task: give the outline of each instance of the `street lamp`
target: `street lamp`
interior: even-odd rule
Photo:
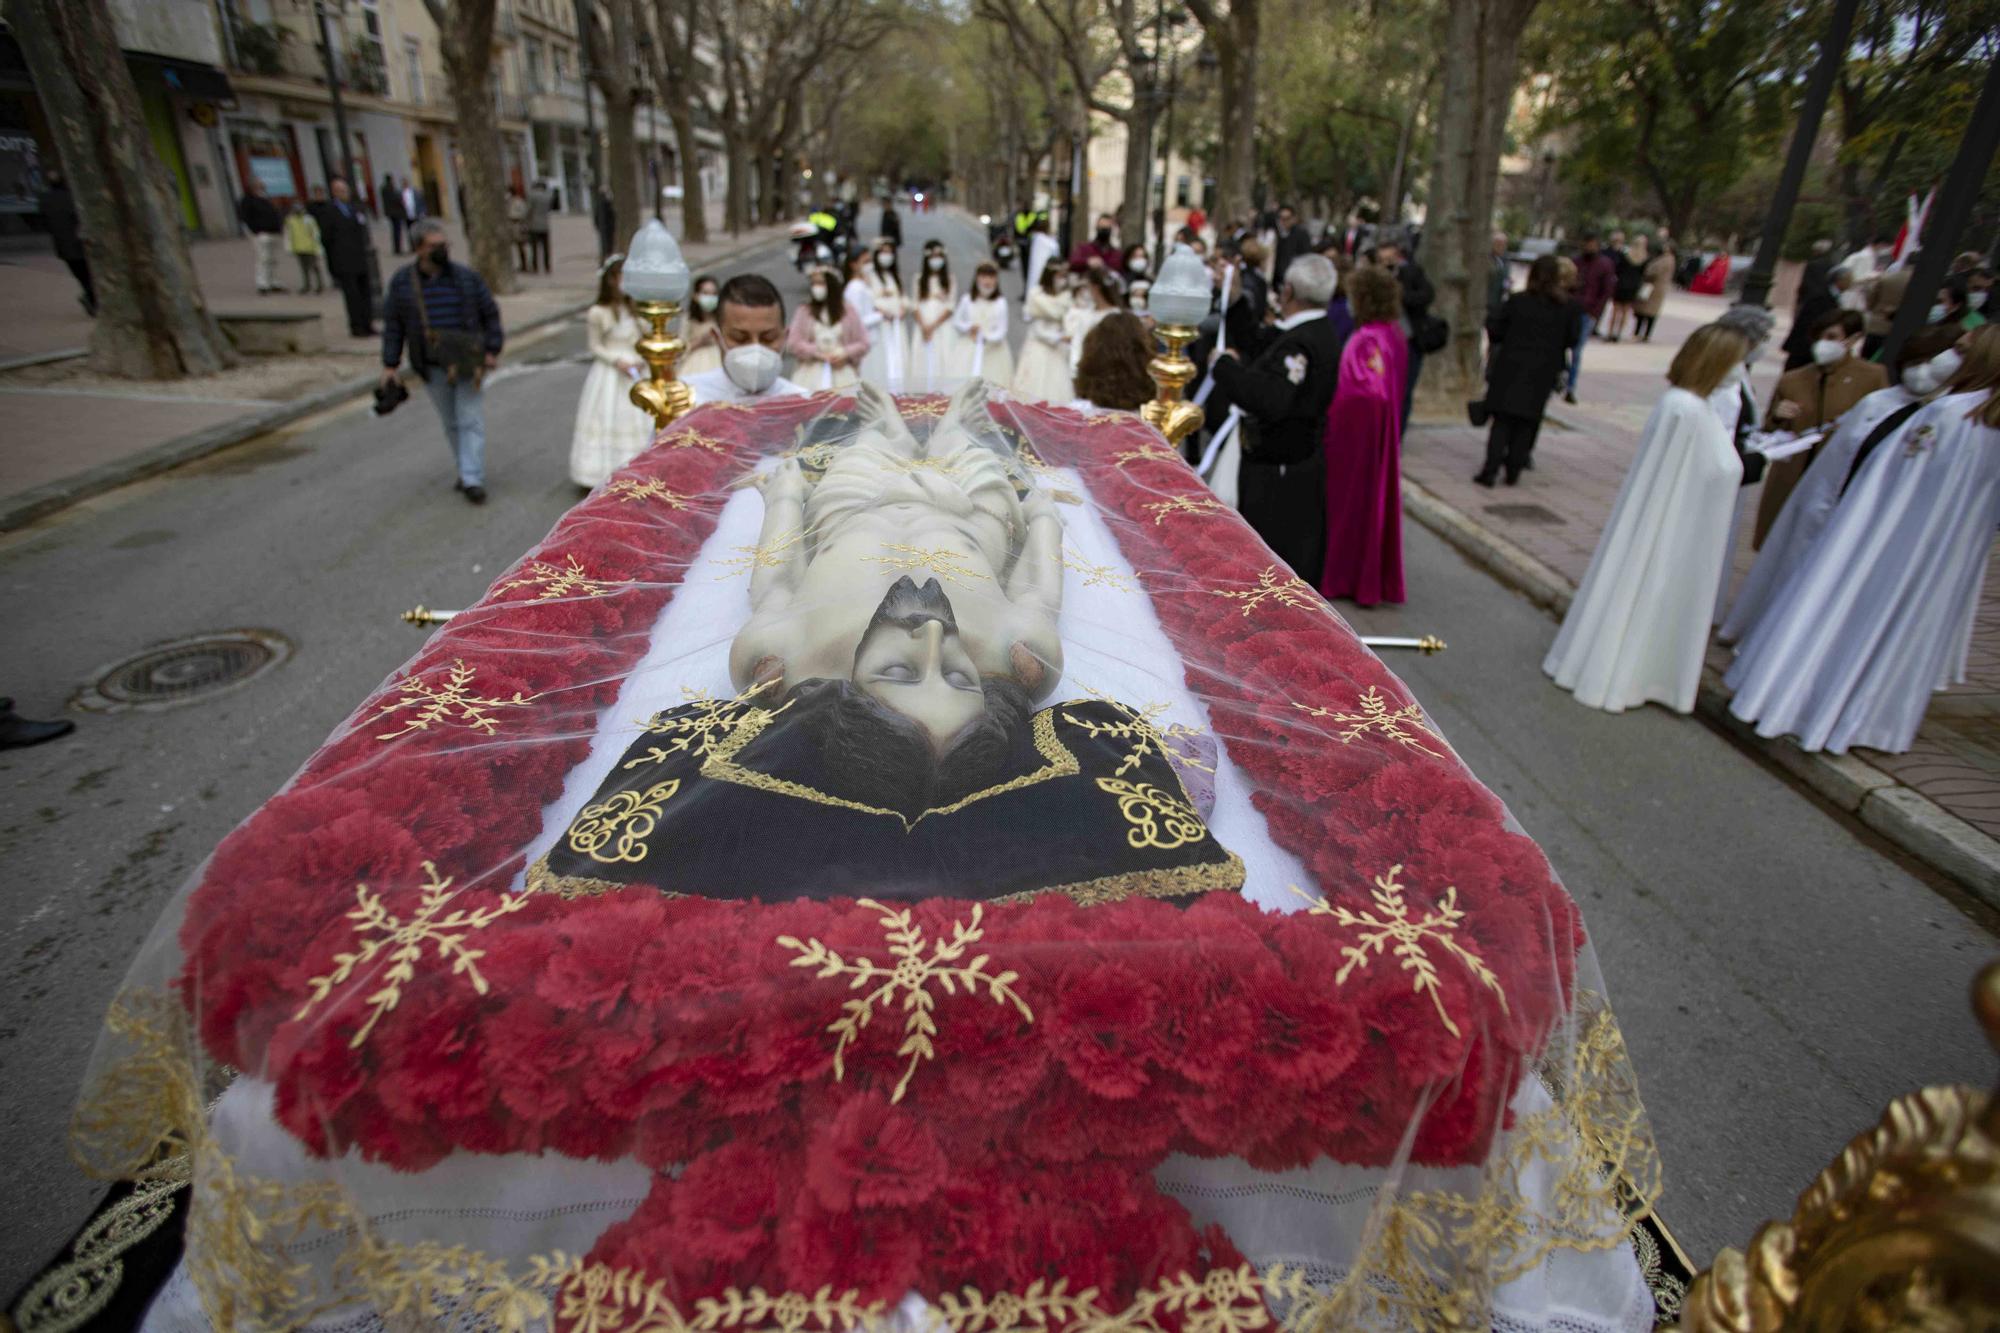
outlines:
[[[658,217],[648,221],[634,236],[621,271],[621,286],[651,330],[635,346],[652,371],[651,377],[633,384],[629,399],[652,416],[660,430],[693,407],[693,391],[675,376],[675,366],[687,346],[668,326],[678,316],[691,284],[690,272],[676,241]]]

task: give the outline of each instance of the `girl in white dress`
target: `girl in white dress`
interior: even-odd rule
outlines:
[[[1101,266],[1090,266],[1074,274],[1072,306],[1066,317],[1065,325],[1069,340],[1070,374],[1074,376],[1084,343],[1090,332],[1105,316],[1120,307],[1120,299],[1112,278]]]
[[[921,392],[943,392],[953,385],[952,368],[956,353],[956,333],[951,324],[956,294],[943,244],[935,239],[925,244],[923,267],[916,284],[916,304],[911,323],[907,378],[910,389]]]
[[[1738,329],[1712,323],[1692,333],[1668,369],[1669,389],[1654,409],[1584,578],[1542,667],[1559,687],[1572,691],[1578,702],[1613,713],[1655,701],[1687,714],[1695,703],[1742,464],[1707,397],[1744,360],[1751,344]]]
[[[676,376],[684,380],[696,374],[720,368],[722,355],[719,332],[718,313],[720,284],[714,275],[703,275],[696,279],[686,316],[682,336],[688,347],[678,364]]]
[[[982,378],[995,387],[1005,388],[1012,382],[1013,360],[1008,341],[1008,306],[1001,292],[998,267],[988,260],[976,267],[971,290],[960,298],[952,323],[960,338],[954,369],[959,379]]]
[[[867,277],[872,303],[880,322],[873,332],[869,356],[864,364],[863,377],[881,385],[893,393],[903,393],[908,382],[909,306],[897,268],[897,250],[892,240],[884,239],[877,243]],[[878,364],[879,368],[872,373],[870,367]]]
[[[857,247],[845,261],[845,283],[842,289],[842,302],[860,321],[869,344],[868,349],[862,360],[855,368],[859,378],[878,386],[883,384],[884,352],[882,346],[882,319],[874,304],[872,288],[868,280],[868,271],[871,263],[868,250]]]
[[[1012,385],[1015,397],[1030,401],[1067,402],[1073,395],[1068,334],[1064,324],[1071,307],[1066,264],[1057,258],[1044,264],[1038,288],[1030,291],[1023,307],[1028,329]]]
[[[845,304],[836,271],[821,266],[809,274],[809,300],[796,310],[789,329],[786,350],[798,364],[794,377],[808,392],[844,388],[858,382],[858,369],[868,350],[868,339],[859,314]]]
[[[630,401],[629,390],[643,366],[635,348],[642,331],[636,313],[620,288],[623,255],[613,255],[601,269],[598,294],[586,317],[588,350],[592,359],[577,410],[570,459],[570,473],[574,482],[585,489],[598,487],[645,448],[654,434],[653,418]]]

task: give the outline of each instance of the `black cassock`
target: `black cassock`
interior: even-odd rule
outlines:
[[[785,707],[765,708],[742,700],[698,701],[658,714],[627,751],[550,851],[530,868],[529,888],[572,896],[639,884],[677,895],[773,901],[844,896],[897,900],[946,897],[1006,900],[1060,891],[1088,905],[1136,896],[1171,898],[1242,885],[1244,865],[1213,838],[1169,751],[1198,773],[1213,762],[1213,748],[1159,730],[1141,713],[1106,700],[1086,699],[1044,707],[1021,732],[1004,769],[988,787],[936,810],[896,811],[853,800],[803,726],[792,726]]]
[[[1325,541],[1325,480],[1322,442],[1328,409],[1335,391],[1343,337],[1322,315],[1275,333],[1247,364],[1224,357],[1211,369],[1217,386],[1207,407],[1210,427],[1219,426],[1231,404],[1242,409],[1242,458],[1238,484],[1240,512],[1276,554],[1300,577],[1316,584],[1322,571]],[[1232,321],[1231,346],[1242,347]]]

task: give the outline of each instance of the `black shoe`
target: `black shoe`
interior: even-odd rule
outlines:
[[[1521,471],[1533,470],[1534,465],[1531,457],[1523,460],[1519,467]]]
[[[1566,403],[1572,405],[1577,405],[1578,401],[1573,390],[1566,390],[1563,395],[1563,398]]]
[[[0,749],[23,748],[51,741],[66,735],[74,730],[74,723],[68,720],[38,721],[22,718],[15,714],[10,706],[0,713]]]
[[[483,505],[486,499],[486,489],[482,486],[473,485],[462,487],[465,498],[474,505]]]
[[[1471,478],[1475,483],[1487,488],[1491,488],[1495,485],[1496,473],[1489,469],[1483,469]]]
[[[465,483],[460,479],[455,479],[454,484],[454,489],[459,492],[463,492],[467,489]]]
[[[1519,475],[1519,469],[1513,468],[1507,468],[1504,473],[1504,481],[1507,486],[1514,486],[1518,483]]]

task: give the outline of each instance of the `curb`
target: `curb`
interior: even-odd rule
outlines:
[[[1767,759],[1805,784],[1817,795],[1897,846],[1900,850],[1953,881],[1988,908],[2000,909],[2000,842],[1889,775],[1853,756],[1803,751],[1787,740],[1763,738],[1727,709],[1732,695],[1713,668],[1705,667],[1696,705],[1697,713],[1741,749]],[[1558,618],[1567,610],[1575,589],[1565,577],[1517,545],[1492,532],[1415,481],[1405,478],[1401,484],[1405,511],[1475,564]]]
[[[326,387],[307,396],[175,438],[136,453],[0,500],[0,533],[9,532],[88,499],[248,441],[300,419],[373,392],[379,376],[372,374]],[[574,318],[589,308],[590,300],[581,300],[509,330],[509,342]],[[725,263],[783,238],[771,238],[745,244],[706,258],[704,265]]]

